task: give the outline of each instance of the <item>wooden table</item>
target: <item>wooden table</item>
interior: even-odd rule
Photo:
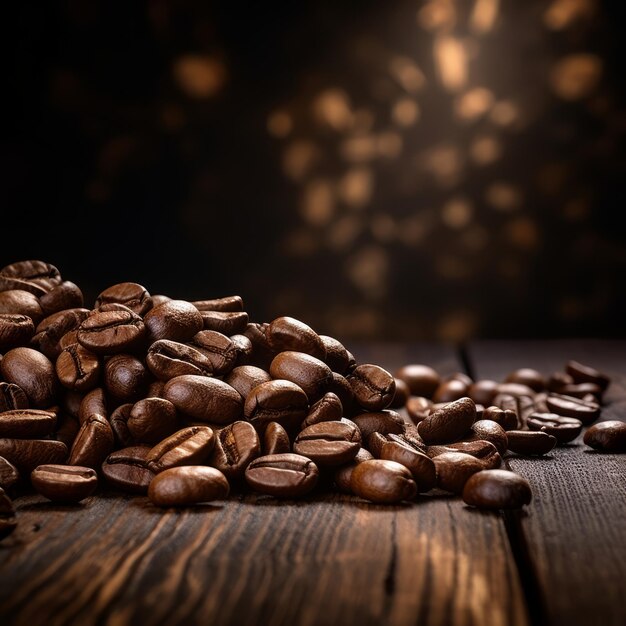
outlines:
[[[409,505],[389,507],[377,506],[353,498],[334,495],[287,503],[252,495],[235,495],[227,502],[176,511],[154,509],[146,499],[112,495],[93,497],[76,507],[56,506],[33,494],[16,500],[20,527],[0,545],[0,623],[32,626],[65,624],[90,625],[214,624],[219,625],[432,625],[575,625],[622,626],[626,623],[626,455],[599,454],[583,447],[580,439],[542,459],[508,458],[507,465],[530,480],[534,496],[530,506],[516,513],[481,512],[465,506],[459,498],[425,495]],[[464,370],[474,376],[501,379],[508,371],[521,366],[535,367],[548,374],[573,357],[604,370],[613,377],[602,418],[626,418],[626,342],[477,342],[460,353],[449,347],[437,345],[374,345],[355,347],[356,358],[393,368],[405,362],[428,362],[444,374]]]

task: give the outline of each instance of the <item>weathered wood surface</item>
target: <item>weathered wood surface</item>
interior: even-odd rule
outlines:
[[[534,496],[532,504],[520,515],[510,517],[521,533],[518,537],[530,565],[529,575],[536,575],[540,607],[532,607],[534,615],[548,624],[615,626],[626,624],[626,455],[598,453],[583,445],[582,435],[569,446],[557,448],[545,459],[531,459],[512,455],[507,463],[531,482]],[[612,376],[613,382],[606,394],[601,419],[626,419],[626,342],[606,341],[477,342],[470,347],[469,356],[474,375],[479,377],[500,379],[510,371],[519,367],[535,367],[547,375],[556,370],[563,370],[567,359],[575,359],[600,369]]]
[[[16,500],[20,523],[16,533],[0,544],[0,623],[26,626],[159,624],[280,625],[440,625],[527,625],[525,604],[502,518],[496,513],[482,513],[468,509],[457,497],[423,497],[409,506],[381,507],[343,496],[315,496],[306,501],[285,503],[261,496],[233,497],[225,503],[175,511],[154,509],[146,499],[110,496],[89,498],[82,506],[63,508],[46,502],[35,494]],[[378,362],[390,368],[417,359],[449,372],[461,368],[450,349],[413,346],[401,349],[356,349],[358,359]]]

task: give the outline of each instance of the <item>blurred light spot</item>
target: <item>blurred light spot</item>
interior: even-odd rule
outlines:
[[[443,35],[436,38],[433,45],[433,51],[436,68],[441,82],[445,88],[452,92],[457,91],[463,88],[467,81],[467,55],[463,43],[458,39],[447,35]]]
[[[390,71],[395,80],[409,93],[414,93],[424,86],[425,82],[425,78],[423,73],[417,66],[411,58],[398,56],[393,58],[390,64]]]
[[[471,220],[473,211],[471,204],[466,198],[453,198],[442,207],[441,216],[443,223],[450,228],[457,229],[461,229],[468,225]]]
[[[442,340],[458,342],[469,338],[476,333],[477,327],[477,320],[475,315],[469,311],[465,310],[459,310],[448,314],[443,317],[438,324],[437,329],[437,335]]]
[[[305,220],[313,226],[321,226],[326,224],[331,220],[335,206],[335,200],[333,191],[333,187],[329,181],[323,179],[320,179],[309,182],[306,186],[303,193],[301,205],[301,212]]]
[[[375,214],[370,221],[370,228],[374,238],[382,243],[388,243],[392,241],[396,235],[396,224],[393,218],[387,214]]]
[[[580,100],[592,94],[598,84],[602,71],[602,61],[597,55],[581,53],[568,55],[556,63],[551,72],[551,86],[556,95],[565,100],[570,101]]]
[[[176,131],[181,129],[185,122],[185,115],[182,109],[175,105],[164,105],[160,111],[159,119],[161,127],[169,131]]]
[[[492,92],[485,88],[477,87],[467,92],[458,98],[455,103],[455,110],[457,117],[463,120],[471,121],[475,120],[486,113],[493,104],[494,97]]]
[[[590,213],[590,202],[588,198],[581,197],[579,198],[575,198],[566,203],[563,209],[563,216],[569,221],[581,221],[587,218]]]
[[[502,149],[499,141],[494,136],[479,136],[470,144],[470,157],[477,165],[484,166],[492,163],[500,158]]]
[[[409,98],[401,98],[395,102],[392,111],[392,119],[398,126],[407,127],[414,125],[417,121],[419,117],[419,109],[417,103],[413,100]]]
[[[314,164],[318,156],[318,151],[312,142],[302,140],[294,142],[288,145],[283,154],[283,171],[289,178],[295,181],[300,181],[306,176]]]
[[[520,190],[515,186],[509,183],[498,181],[489,185],[485,194],[485,199],[488,204],[495,209],[505,212],[513,211],[519,208],[522,202],[522,195]]]
[[[424,239],[430,230],[430,222],[422,215],[414,215],[403,220],[398,226],[397,231],[397,235],[400,240],[408,246],[415,246],[424,240]]]
[[[362,136],[352,137],[342,142],[340,149],[341,154],[345,160],[356,163],[369,161],[375,158],[377,150],[376,140],[373,135],[364,135]]]
[[[284,243],[284,249],[286,254],[296,257],[305,257],[313,255],[318,250],[318,240],[310,229],[302,229],[293,232],[288,235]]]
[[[459,149],[452,145],[446,144],[440,144],[429,149],[424,152],[419,159],[418,166],[423,169],[426,173],[432,175],[439,184],[445,186],[452,186],[458,181],[463,167],[463,162]]]
[[[359,109],[354,112],[352,133],[357,134],[362,134],[370,132],[375,122],[375,117],[372,111],[365,109]]]
[[[477,252],[485,248],[487,245],[489,237],[486,229],[479,225],[476,225],[462,233],[462,241],[465,247],[470,251]]]
[[[350,248],[363,229],[362,220],[353,215],[348,215],[342,217],[331,225],[327,237],[328,246],[337,251],[341,251]]]
[[[545,195],[557,195],[563,187],[567,179],[568,174],[567,167],[561,163],[549,163],[542,166],[538,172],[537,177],[537,186]]]
[[[466,278],[471,275],[472,271],[466,259],[453,256],[449,254],[442,254],[435,259],[435,264],[437,273],[446,279],[453,280],[457,280]]]
[[[595,10],[594,0],[554,0],[544,13],[544,23],[549,29],[556,30],[561,30],[570,26],[576,21],[586,19],[593,17]]]
[[[318,121],[338,131],[342,131],[350,127],[353,121],[353,117],[347,93],[343,90],[336,88],[332,88],[324,91],[318,95],[313,104],[313,112]]]
[[[189,96],[193,98],[203,99],[212,97],[222,89],[226,76],[226,69],[222,63],[213,57],[196,55],[186,55],[177,59],[173,68],[174,77],[183,91]]]
[[[378,246],[370,245],[358,251],[347,260],[346,265],[346,274],[353,284],[362,292],[367,296],[373,299],[379,298],[385,295],[387,290],[388,260],[386,251],[382,248]]]
[[[538,229],[536,223],[528,217],[520,217],[510,222],[506,227],[506,235],[510,242],[516,246],[523,249],[529,250],[534,248],[538,245],[539,235]]]
[[[344,337],[374,337],[380,334],[381,326],[381,322],[379,313],[370,307],[362,307],[362,306],[354,309],[333,311],[329,319],[330,327],[335,336]]]
[[[519,111],[517,106],[512,101],[503,100],[495,103],[492,108],[490,114],[490,119],[496,124],[502,126],[509,126],[519,119]]]
[[[478,34],[484,34],[492,30],[498,15],[499,9],[499,0],[476,0],[470,17],[470,25],[472,30]]]
[[[452,0],[432,0],[424,5],[418,12],[417,17],[418,24],[424,29],[430,31],[440,30],[444,29],[448,30],[453,27],[456,21],[456,12]]]
[[[360,208],[364,206],[371,200],[373,183],[373,178],[371,170],[364,168],[355,168],[348,171],[339,182],[338,187],[338,194],[340,199],[349,206],[355,208]]]
[[[268,117],[267,126],[268,132],[273,136],[279,138],[284,138],[289,135],[293,128],[293,121],[291,116],[285,111],[275,111]]]
[[[389,131],[389,132],[380,133],[377,138],[377,151],[380,156],[388,158],[395,158],[400,155],[403,146],[402,137],[396,132]]]

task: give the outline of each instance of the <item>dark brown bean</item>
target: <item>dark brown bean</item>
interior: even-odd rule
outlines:
[[[595,401],[599,401],[603,392],[600,386],[594,383],[587,382],[585,383],[581,383],[564,385],[559,389],[559,393],[565,395],[583,399],[588,395],[592,395]]]
[[[493,444],[488,441],[481,440],[467,441],[451,443],[444,446],[429,446],[425,452],[430,458],[434,458],[439,455],[448,452],[460,452],[474,457],[482,462],[484,469],[491,469],[500,468],[502,461],[502,457]]]
[[[508,441],[506,433],[502,426],[493,420],[487,419],[477,420],[471,427],[471,435],[468,439],[472,441],[482,440],[483,441],[488,441],[493,444],[501,455],[506,452],[508,445]]]
[[[318,465],[327,466],[337,466],[351,461],[358,452],[361,446],[361,434],[355,423],[336,421],[325,421],[307,427],[298,434],[294,442],[293,449],[295,453],[308,457]]]
[[[101,466],[102,472],[108,484],[114,488],[126,492],[135,494],[146,494],[150,484],[156,473],[148,468],[146,459],[151,450],[150,446],[131,446],[114,452],[109,455]]]
[[[77,343],[63,349],[56,360],[55,369],[59,382],[65,387],[72,390],[84,392],[89,390],[97,385],[100,373],[100,363],[98,357],[92,352],[81,345]]]
[[[48,411],[33,409],[15,409],[0,413],[0,437],[28,439],[36,439],[45,437],[54,432],[57,421],[57,414],[53,411]]]
[[[0,291],[0,314],[21,315],[29,317],[35,325],[45,316],[38,299],[36,296],[23,289],[13,289],[15,290]]]
[[[557,442],[555,437],[545,432],[539,431],[532,431],[512,430],[507,432],[508,448],[511,452],[523,455],[541,455],[546,454],[553,449]]]
[[[84,303],[83,293],[79,287],[74,283],[70,281],[64,281],[40,297],[39,302],[43,311],[44,315],[47,315],[67,309],[83,307]]]
[[[547,384],[543,375],[537,370],[530,368],[521,368],[508,374],[504,381],[507,383],[518,383],[526,386],[532,389],[533,391],[538,392],[545,390]]]
[[[365,409],[372,411],[379,411],[388,407],[392,400],[395,393],[395,381],[392,375],[386,370],[376,365],[370,364],[361,364],[354,369],[349,375],[347,379],[351,386],[356,402]]]
[[[586,431],[583,440],[585,444],[597,450],[608,452],[622,452],[626,451],[626,423],[618,420],[606,420],[593,425]]]
[[[354,395],[350,384],[344,376],[335,372],[332,372],[332,378],[327,390],[337,395],[341,402],[344,415],[350,415],[355,409]],[[360,411],[360,408],[356,407],[356,410]]]
[[[352,494],[350,483],[354,468],[360,463],[374,458],[370,452],[364,448],[360,448],[357,454],[351,462],[336,469],[333,476],[334,483],[338,490],[343,493]]]
[[[418,364],[408,364],[398,369],[394,374],[395,377],[402,380],[408,385],[411,395],[416,396],[422,396],[427,398],[431,398],[435,392],[441,381],[439,374],[432,368],[426,365]]]
[[[154,505],[162,507],[168,507],[185,506],[225,499],[228,495],[230,490],[228,482],[223,473],[213,467],[199,466],[172,467],[159,474],[151,481],[148,491],[148,496]]]
[[[235,312],[243,310],[243,301],[241,296],[236,295],[234,296],[230,296],[214,299],[196,301],[190,302],[200,311],[212,311]]]
[[[248,338],[252,345],[252,352],[246,364],[258,366],[263,369],[268,370],[273,359],[276,355],[275,351],[271,348],[267,334],[268,324],[248,323],[242,334]]]
[[[107,359],[104,368],[104,385],[106,390],[117,403],[135,402],[146,395],[151,378],[148,371],[141,360],[130,354],[116,354]]]
[[[170,401],[162,398],[145,398],[135,403],[130,411],[127,422],[127,427],[134,441],[153,445],[161,441],[176,431],[178,424],[176,408]]]
[[[500,383],[497,388],[498,394],[504,394],[514,396],[515,398],[526,397],[532,398],[537,394],[534,390],[526,384],[510,382],[511,383]]]
[[[406,403],[406,407],[407,413],[414,424],[416,424],[428,417],[433,406],[432,401],[425,397],[421,396],[411,396]]]
[[[211,311],[200,311],[204,330],[211,330],[216,331],[228,336],[245,331],[248,321],[248,314],[242,311],[233,312]]]
[[[288,453],[291,452],[291,444],[289,436],[286,430],[277,422],[270,422],[267,426],[263,438],[263,454],[267,455]]]
[[[113,310],[115,311],[98,312],[85,319],[78,328],[76,337],[79,343],[96,354],[114,354],[124,352],[131,352],[145,341],[146,329],[144,323],[140,317],[129,310]]]
[[[68,452],[67,446],[63,443],[59,441],[48,440],[0,438],[0,455],[10,462],[17,468],[21,475],[29,475],[32,470],[39,465],[46,464],[62,464],[67,460]]]
[[[144,322],[148,330],[149,344],[160,339],[168,339],[174,341],[185,342],[191,340],[193,336],[203,328],[202,315],[195,306],[188,302],[180,300],[170,300],[151,309],[144,317]]]
[[[252,343],[244,334],[235,334],[229,337],[237,356],[236,364],[241,365],[247,365],[253,354],[253,348]],[[230,372],[231,367],[225,370]],[[200,331],[203,332],[215,332],[213,331]]]
[[[310,403],[314,403],[325,393],[329,390],[329,386],[332,379],[332,371],[324,362],[308,354],[292,351],[280,352],[272,361],[269,370],[272,378],[291,381],[300,387],[306,394]]]
[[[20,479],[20,475],[16,467],[4,457],[0,456],[0,488],[6,491],[12,490],[18,483]]]
[[[393,461],[377,459],[361,462],[353,469],[350,482],[351,491],[357,496],[379,504],[393,504],[414,498],[417,494],[417,486],[410,471],[404,466]]]
[[[32,472],[30,478],[33,486],[37,492],[53,502],[66,503],[76,503],[81,501],[93,494],[97,488],[98,484],[97,474],[92,468],[76,466],[54,465],[39,465]]]
[[[230,480],[237,480],[243,477],[246,469],[251,462],[260,455],[261,451],[260,439],[255,429],[249,422],[238,421],[218,431],[215,446],[209,461],[210,465],[218,469]]]
[[[80,428],[80,424],[77,418],[69,414],[61,412],[57,417],[57,427],[54,436],[55,439],[64,443],[69,450],[71,448]]]
[[[332,337],[324,335],[318,335],[326,352],[325,363],[329,366],[332,371],[343,375],[347,373],[352,363],[350,354],[342,343]]]
[[[324,344],[317,333],[306,324],[292,317],[279,317],[272,321],[269,326],[267,331],[267,335],[270,345],[275,352],[293,351],[306,353],[323,361],[326,359],[326,350]]]
[[[81,424],[94,413],[98,414],[106,418],[108,415],[108,403],[104,391],[101,387],[99,387],[88,392],[81,400],[78,413],[78,418]]]
[[[564,417],[551,413],[533,413],[526,422],[529,430],[536,431],[543,431],[555,437],[559,445],[573,441],[580,434],[583,425],[581,421],[575,418]]]
[[[211,364],[212,370],[215,375],[222,375],[231,371],[237,362],[241,350],[251,350],[251,345],[247,337],[242,335],[236,336],[241,338],[237,344],[230,338],[220,332],[209,330],[203,330],[196,334],[191,340],[191,344],[202,352]],[[245,348],[241,343],[242,340],[246,343]]]
[[[152,308],[153,303],[149,293],[143,286],[132,282],[124,282],[109,287],[99,294],[95,302],[95,308],[99,308],[105,304],[118,303],[122,304],[139,316],[143,316]]]
[[[91,414],[82,424],[72,447],[68,464],[71,465],[90,467],[94,469],[99,469],[106,457],[112,452],[114,445],[114,436],[109,423],[105,418],[97,414]]]
[[[211,376],[214,372],[212,360],[202,351],[192,346],[171,340],[158,340],[153,343],[148,350],[146,357],[146,363],[152,374],[161,380],[166,381],[177,376],[184,375]]]
[[[32,320],[29,316],[20,314],[8,314],[4,313],[0,315],[0,351],[3,352],[12,348],[26,345],[34,334],[35,330],[34,324]]]
[[[179,430],[151,448],[145,459],[148,468],[155,473],[177,466],[202,464],[207,461],[214,447],[216,439],[214,432],[211,428],[202,426],[193,426]]]
[[[495,380],[483,379],[473,383],[468,387],[467,394],[475,403],[480,404],[484,406],[488,406],[492,405],[497,392],[498,383]]]
[[[446,381],[442,381],[435,391],[432,397],[434,403],[439,403],[445,402],[448,403],[467,396],[469,385],[465,382],[456,378],[451,379]]]
[[[532,495],[530,485],[526,479],[511,471],[495,469],[481,471],[474,474],[468,479],[463,490],[462,497],[466,504],[480,508],[495,509],[508,509],[519,508],[524,505],[530,504]]]
[[[441,409],[437,410],[417,425],[418,433],[426,444],[447,443],[454,442],[467,434],[476,418],[476,405],[470,398],[465,397],[451,402]]]
[[[31,407],[45,409],[54,404],[58,389],[57,380],[53,363],[46,357],[34,349],[23,347],[18,347],[7,352],[0,362],[0,372],[6,382],[18,385],[25,393]]]
[[[252,423],[259,433],[263,434],[267,424],[273,421],[279,422],[288,432],[294,432],[298,430],[309,409],[307,396],[301,388],[296,384],[287,380],[272,380],[263,383],[252,389],[246,399],[244,407],[244,415]]]
[[[381,447],[379,458],[385,460],[394,461],[403,465],[410,471],[417,486],[417,490],[421,493],[426,492],[436,486],[436,471],[434,463],[426,454],[403,442],[391,439],[384,442]]]
[[[58,356],[63,348],[68,346],[65,340],[63,347],[60,345],[62,338],[69,333],[76,330],[84,320],[88,317],[89,311],[83,308],[74,308],[55,313],[47,317],[39,323],[36,329],[36,333],[32,340],[31,345],[38,349],[50,359],[55,360]],[[69,343],[76,343],[77,341]]]
[[[518,429],[518,420],[516,411],[508,409],[502,409],[496,406],[489,406],[483,410],[482,418],[485,419],[491,420],[498,423],[505,431]],[[514,406],[517,406],[516,401]]]
[[[445,453],[435,456],[433,460],[437,471],[437,486],[441,489],[457,494],[461,494],[468,479],[474,474],[484,469],[484,466],[482,461],[468,454],[460,452],[445,452]]]
[[[401,379],[397,378],[394,379],[395,385],[395,390],[394,395],[392,401],[389,406],[389,408],[395,409],[404,407],[406,404],[410,396],[410,390],[407,384]]]
[[[604,392],[610,384],[610,377],[594,368],[571,359],[566,365],[566,373],[570,375],[574,383],[596,383]]]
[[[565,417],[572,417],[580,420],[584,425],[588,425],[597,419],[600,413],[600,408],[599,404],[574,397],[551,393],[546,399],[546,403],[549,411]]]
[[[8,280],[12,278],[18,280],[22,280],[34,286],[39,286],[44,294],[62,281],[59,270],[52,264],[38,260],[26,260],[13,263],[6,266],[0,270],[0,277],[4,280]],[[4,286],[4,283],[0,282],[0,290],[12,288]],[[32,291],[38,296],[43,294]]]
[[[319,472],[315,463],[309,459],[298,454],[288,453],[262,456],[252,461],[248,466],[245,472],[245,477],[249,486],[261,493],[278,497],[291,498],[305,495],[311,491],[317,484]]]
[[[12,502],[2,487],[0,487],[0,540],[12,533],[17,526],[17,520]]]
[[[370,434],[377,432],[383,434],[400,434],[404,432],[405,428],[405,422],[397,412],[388,410],[362,413],[353,417],[352,420],[359,428],[363,441],[367,440]]]
[[[13,383],[0,382],[0,412],[18,409],[23,409],[28,408],[28,398],[20,386]]]
[[[335,393],[329,392],[313,404],[310,408],[306,417],[300,426],[303,429],[314,424],[326,421],[337,421],[341,419],[343,412],[343,407],[339,398]]]

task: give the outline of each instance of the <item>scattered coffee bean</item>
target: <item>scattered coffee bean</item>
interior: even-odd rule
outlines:
[[[267,455],[289,453],[291,450],[291,445],[289,436],[286,430],[277,422],[270,422],[267,426],[263,438],[263,454]]]
[[[106,458],[101,467],[102,473],[109,485],[115,489],[134,494],[146,494],[150,483],[157,473],[149,468],[147,458],[152,449],[148,446],[129,446],[113,452]],[[152,461],[157,462],[156,458]]]
[[[476,412],[475,403],[470,399],[466,397],[451,402],[444,407],[437,410],[417,425],[418,433],[426,444],[447,443],[453,442],[465,436],[469,431],[476,418]]]
[[[47,436],[54,432],[57,421],[57,416],[55,412],[35,409],[15,409],[0,413],[0,437],[15,438],[32,439],[42,438]]]
[[[367,410],[374,411],[381,411],[390,405],[395,393],[395,381],[391,374],[379,366],[371,364],[358,365],[348,376],[348,380],[352,388],[353,393],[356,400],[360,406]]]
[[[410,364],[402,367],[395,371],[394,376],[399,379],[403,380],[409,388],[411,396],[422,396],[431,399],[441,381],[439,374],[432,368],[426,365],[416,364]]]
[[[491,442],[482,440],[468,441],[459,442],[443,445],[427,446],[426,453],[429,458],[433,458],[447,452],[460,452],[474,457],[482,462],[485,469],[491,469],[500,468],[502,461],[502,457],[496,448]]]
[[[207,460],[214,447],[216,438],[212,429],[208,427],[198,426],[192,426],[180,430],[166,438],[150,449],[145,458],[146,463],[149,469],[156,473],[176,466],[201,464]]]
[[[5,353],[0,363],[0,372],[5,382],[18,385],[25,393],[32,408],[45,409],[54,404],[58,390],[58,384],[54,366],[50,360],[42,354],[34,349],[23,347],[17,347]]]
[[[223,473],[213,467],[199,466],[186,466],[167,469],[154,477],[149,486],[148,496],[154,505],[164,507],[186,506],[206,502],[225,499],[230,491],[228,482]]]
[[[18,409],[25,409],[29,406],[27,397],[23,390],[16,384],[4,382],[0,382],[0,412],[3,412]]]
[[[331,336],[319,335],[325,350],[326,354],[325,358],[323,359],[332,371],[342,375],[348,373],[352,365],[356,366],[352,356],[341,342]]]
[[[553,436],[543,431],[532,431],[512,430],[507,432],[508,449],[512,452],[523,455],[541,455],[546,454],[554,448],[557,443],[557,439]]]
[[[565,417],[572,417],[580,420],[584,425],[588,425],[598,418],[600,413],[600,407],[597,403],[564,395],[552,393],[547,396],[546,403],[549,411]]]
[[[309,458],[320,466],[335,466],[347,463],[355,457],[361,446],[361,435],[357,425],[351,422],[331,421],[325,421],[308,426],[298,434],[294,442],[293,452]]]
[[[468,479],[474,474],[485,469],[482,461],[468,454],[461,452],[446,452],[433,458],[437,474],[437,487],[455,494],[461,494]]]
[[[244,402],[252,389],[258,385],[271,380],[270,374],[264,370],[258,367],[250,365],[243,365],[234,368],[225,379],[225,382],[235,389],[241,396]]]
[[[249,464],[260,455],[261,451],[260,439],[254,427],[249,422],[238,421],[219,430],[217,434],[215,446],[209,461],[210,465],[220,470],[228,479],[235,480],[242,478]]]
[[[36,439],[26,439],[0,438],[0,455],[16,467],[20,474],[26,476],[36,467],[43,464],[62,464],[67,460],[68,454],[68,449],[66,445],[59,441]]]
[[[102,291],[96,299],[94,308],[99,308],[106,304],[117,303],[122,304],[139,316],[145,315],[153,306],[153,301],[145,287],[133,282],[127,282],[114,285]]]
[[[510,373],[505,379],[505,383],[517,383],[525,386],[536,392],[542,392],[546,387],[546,382],[542,374],[537,370],[529,368],[522,368]]]
[[[532,495],[530,485],[526,479],[511,471],[496,469],[492,470],[484,470],[474,474],[468,479],[462,493],[463,499],[466,504],[480,508],[495,509],[508,509],[519,508],[530,503]]]
[[[356,455],[351,462],[336,469],[333,476],[334,484],[339,491],[348,494],[353,494],[350,484],[353,471],[358,464],[374,458],[372,454],[365,448],[360,448]]]
[[[626,451],[626,423],[618,420],[608,420],[592,425],[586,432],[583,438],[585,444],[597,450],[609,452],[622,452]]]
[[[254,426],[261,435],[269,423],[275,421],[279,423],[289,432],[294,432],[298,430],[308,411],[308,398],[304,391],[296,384],[287,380],[273,380],[263,383],[252,389],[248,395],[244,407],[244,415]]]
[[[433,404],[431,400],[421,396],[411,396],[407,401],[405,406],[407,413],[413,422],[416,424],[423,420],[430,415]]]
[[[178,422],[176,408],[170,401],[162,398],[145,398],[134,404],[128,416],[127,427],[130,434],[137,443],[155,444],[172,434],[177,428]]]
[[[17,525],[17,520],[12,502],[2,487],[0,487],[0,540],[12,533],[15,529]]]
[[[465,381],[454,378],[440,384],[435,391],[432,397],[433,403],[449,403],[467,396],[469,386]]]
[[[90,467],[94,469],[98,469],[106,457],[112,452],[115,442],[113,432],[109,423],[105,418],[97,414],[91,414],[82,424],[74,442],[72,447],[68,464],[73,465]]]
[[[307,325],[297,319],[290,317],[279,317],[271,322],[268,329],[267,335],[270,345],[277,353],[287,351],[303,352],[323,361],[326,359],[326,350],[324,344],[317,333]]]
[[[142,318],[129,310],[113,310],[115,311],[98,312],[84,320],[78,328],[76,337],[79,343],[92,352],[99,354],[112,354],[124,352],[131,352],[144,341],[146,334],[146,329]]]
[[[350,489],[355,495],[378,504],[393,504],[412,499],[417,495],[418,489],[411,473],[405,466],[390,460],[375,459],[365,461],[356,465],[352,472],[350,482]]]
[[[467,394],[475,403],[480,404],[487,407],[492,405],[494,399],[498,392],[498,384],[495,380],[482,379],[484,380],[479,380],[473,383],[468,387]]]
[[[151,344],[160,339],[166,339],[179,342],[185,342],[191,340],[203,327],[202,315],[197,308],[188,302],[180,300],[170,300],[151,309],[144,317],[144,321]]]
[[[252,348],[251,343],[248,338],[242,335],[235,335],[230,338],[219,332],[211,330],[203,330],[196,334],[190,342],[209,362],[211,372],[215,375],[221,375],[226,374],[234,368],[241,354],[249,354]]]
[[[573,441],[580,433],[582,429],[582,422],[575,418],[565,417],[550,413],[533,413],[526,422],[529,429],[533,431],[543,431],[555,437],[559,445]]]
[[[483,441],[487,441],[493,444],[501,455],[507,451],[508,443],[507,434],[501,425],[494,421],[489,419],[483,419],[475,421],[471,428],[471,435],[468,439],[475,441],[479,440]]]
[[[0,313],[0,351],[3,352],[15,347],[26,344],[35,333],[35,328],[32,318],[27,315]]]
[[[358,427],[363,441],[367,440],[370,434],[377,432],[383,434],[400,434],[404,432],[405,428],[405,423],[403,419],[397,412],[388,410],[362,413],[353,417],[352,420]]]
[[[77,343],[69,346],[61,351],[56,361],[55,368],[58,379],[61,384],[68,389],[82,392],[90,390],[97,385],[100,374],[100,363],[98,357],[92,352]]]
[[[30,478],[32,484],[36,491],[53,502],[66,503],[77,503],[93,494],[98,487],[98,478],[94,469],[87,467],[59,465],[40,465],[32,471]]]
[[[18,483],[20,479],[20,475],[16,467],[6,459],[0,455],[0,487],[6,491],[12,490]]]
[[[610,383],[610,378],[605,374],[591,367],[570,359],[565,367],[566,373],[570,375],[573,383],[593,383],[599,386],[603,392],[606,390]]]
[[[315,463],[306,457],[292,453],[261,456],[250,463],[245,471],[245,477],[248,485],[258,492],[269,495],[288,498],[301,496],[307,494],[316,486],[319,476],[319,472]]]
[[[288,380],[299,386],[307,395],[309,403],[314,403],[325,393],[330,390],[329,386],[333,377],[330,368],[322,361],[305,353],[293,351],[285,351],[278,354],[271,362],[269,371],[272,378]]]
[[[337,421],[341,419],[343,412],[343,406],[338,396],[332,392],[328,392],[319,400],[311,406],[306,417],[300,427],[304,429],[314,424],[326,421]]]
[[[109,394],[119,403],[134,402],[146,396],[149,383],[151,378],[148,371],[141,360],[134,356],[126,354],[116,354],[107,359],[104,368],[104,386]]]

